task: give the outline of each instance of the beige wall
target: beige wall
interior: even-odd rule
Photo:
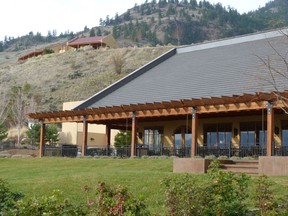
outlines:
[[[103,39],[103,43],[107,44],[109,47],[113,48],[117,48],[118,46],[117,47],[117,42],[116,41],[112,35],[109,35]]]
[[[198,120],[198,136],[197,140],[200,145],[204,143],[203,128],[205,124],[222,123],[232,123],[232,144],[236,147],[238,147],[240,140],[240,123],[245,122],[262,122],[262,115],[257,116],[245,116],[233,117],[203,118]],[[179,127],[188,125],[188,127],[191,128],[192,122],[190,115],[188,119],[188,123],[187,125],[187,120],[167,121],[153,122],[143,123],[139,122],[138,133],[140,132],[143,134],[142,139],[138,139],[138,143],[144,143],[144,128],[163,128],[164,132],[163,137],[163,142],[164,146],[173,146],[173,139],[174,131]],[[276,145],[281,145],[281,122],[284,120],[288,120],[288,116],[284,115],[275,115],[275,126],[279,127],[279,135],[274,134],[274,137]],[[238,135],[236,136],[233,135],[233,130],[235,127],[238,131]],[[264,120],[266,123],[267,117],[264,113]]]
[[[63,144],[73,144],[81,146],[83,138],[83,123],[62,123],[62,131],[60,134],[60,140],[59,142]],[[106,147],[106,126],[104,125],[92,124],[88,124],[88,130],[87,143],[88,147],[93,146],[102,147]],[[77,106],[78,105],[84,101],[74,101],[72,102],[67,102],[63,103],[63,110],[70,110]],[[114,138],[115,136],[118,132],[118,130],[111,130],[111,144],[113,147],[114,143]]]

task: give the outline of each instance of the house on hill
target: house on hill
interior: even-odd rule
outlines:
[[[44,55],[46,51],[50,52],[59,53],[65,52],[67,50],[66,43],[57,43],[53,44],[44,48],[39,49],[35,49],[32,51],[26,53],[18,57],[18,61],[22,61],[26,60],[30,58],[39,56]]]
[[[42,122],[42,132],[40,148],[40,155],[43,156],[45,124],[69,122],[83,122],[82,156],[86,154],[87,144],[87,129],[90,124],[106,124],[107,148],[110,149],[111,129],[128,129],[132,131],[132,140],[129,156],[133,157],[144,153],[150,155],[174,155],[180,157],[190,157],[211,155],[233,157],[244,157],[251,156],[255,157],[268,156],[269,161],[274,156],[288,156],[288,117],[283,110],[284,106],[277,93],[287,97],[287,80],[278,71],[287,72],[287,66],[282,57],[287,53],[288,43],[287,36],[279,31],[272,31],[175,48],[169,51],[120,80],[92,96],[72,110],[29,114],[30,118],[37,119]],[[272,74],[272,68],[279,73]]]
[[[18,57],[18,61],[23,61],[28,59],[29,58],[36,57],[40,55],[43,55],[44,51],[43,49],[36,49],[34,50],[29,52],[22,55]]]
[[[26,60],[29,58],[36,57],[44,54],[46,49],[50,50],[56,53],[61,53],[67,51],[71,49],[78,49],[82,47],[88,46],[92,46],[95,49],[99,49],[97,48],[104,47],[117,48],[117,43],[113,36],[111,35],[107,35],[105,36],[85,37],[80,37],[82,38],[77,37],[65,43],[57,43],[46,47],[42,49],[36,49],[27,53],[24,54],[18,57],[18,61],[21,61]]]
[[[104,36],[86,37],[77,37],[67,42],[67,46],[72,47],[76,49],[78,49],[85,46],[91,46],[95,49],[97,49],[101,47],[104,47],[117,48],[117,44],[116,41],[112,35],[108,35]]]

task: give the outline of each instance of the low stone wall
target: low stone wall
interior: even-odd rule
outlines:
[[[265,156],[261,157],[259,157],[259,166],[258,171],[259,169],[259,175],[264,174],[268,176],[287,176],[288,174],[288,157],[274,156],[271,157]]]
[[[176,173],[206,173],[210,164],[212,160],[208,159],[198,158],[174,158],[173,163],[173,172]]]

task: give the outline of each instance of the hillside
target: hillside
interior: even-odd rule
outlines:
[[[101,26],[94,29],[95,32],[107,32],[107,27],[112,28],[113,36],[119,41],[122,46],[126,46],[132,44],[140,46],[144,44],[154,46],[157,44],[166,45],[166,44],[183,45],[194,43],[202,42],[206,40],[212,40],[262,31],[287,26],[288,24],[288,0],[275,0],[268,3],[264,7],[252,12],[241,14],[234,8],[225,8],[220,3],[216,4],[212,4],[207,1],[185,0],[181,1],[173,0],[161,0],[157,1],[147,1],[141,5],[136,5],[125,13],[121,15],[116,14],[112,19],[108,17],[100,21]]]
[[[48,36],[44,36],[39,33],[32,32],[19,38],[7,37],[2,43],[0,40],[0,51],[16,52],[28,49],[33,49],[44,44],[51,43],[61,40],[68,40],[76,36],[103,35],[112,34],[117,40],[119,47],[136,46],[147,46],[166,45],[170,44],[175,45],[184,45],[234,36],[246,34],[288,26],[288,0],[274,0],[269,2],[263,7],[248,13],[240,14],[236,8],[224,7],[220,4],[212,4],[208,1],[184,0],[151,0],[139,5],[135,4],[134,8],[129,8],[125,13],[121,14],[116,13],[114,17],[108,17],[100,19],[100,26],[95,26],[89,29],[86,25],[83,31],[75,32],[66,32],[58,35],[54,32],[48,32]]]
[[[275,0],[268,3],[264,7],[246,14],[239,14],[236,9],[223,7],[219,4],[211,4],[207,1],[151,0],[129,9],[123,14],[101,20],[99,26],[90,29],[86,27],[83,31],[77,33],[67,32],[58,36],[53,32],[46,36],[33,32],[18,38],[6,38],[4,42],[0,42],[0,98],[6,98],[12,85],[22,85],[26,82],[32,85],[32,94],[38,104],[37,111],[57,110],[62,108],[62,102],[76,100],[82,100],[94,94],[119,79],[175,46],[201,42],[208,40],[213,40],[287,26],[288,22],[288,0]],[[114,34],[120,49],[102,49],[98,50],[84,49],[62,53],[57,53],[34,58],[21,62],[17,62],[17,57],[34,49],[47,47],[56,43],[62,43],[76,36],[87,36],[94,35]],[[113,65],[113,56],[124,60],[123,70],[121,74],[116,74]]]
[[[1,93],[7,93],[13,84],[22,86],[26,81],[33,87],[31,92],[38,104],[37,111],[57,110],[62,109],[62,103],[66,101],[82,100],[87,98],[143,65],[165,52],[173,47],[166,46],[164,47],[123,48],[115,49],[101,49],[97,50],[91,49],[81,49],[77,51],[72,51],[35,57],[23,62],[13,62],[0,64],[0,73]],[[116,73],[114,68],[113,57],[119,58],[124,61],[122,72],[119,74]]]

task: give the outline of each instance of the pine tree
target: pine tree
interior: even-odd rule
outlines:
[[[93,28],[91,28],[90,33],[90,37],[92,37],[96,36],[95,31],[95,29]]]
[[[6,138],[7,138],[8,134],[7,129],[4,124],[0,123],[0,141],[1,141]]]

